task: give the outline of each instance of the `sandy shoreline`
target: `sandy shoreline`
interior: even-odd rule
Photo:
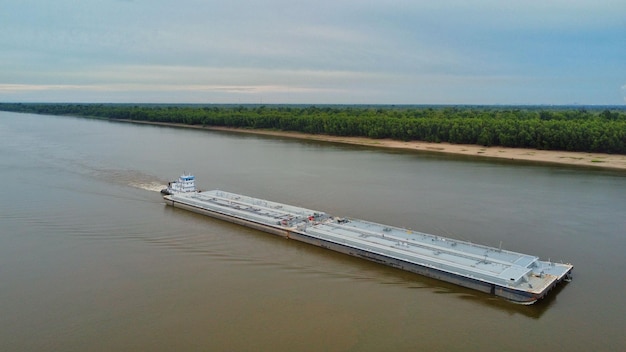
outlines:
[[[600,168],[626,170],[626,155],[597,153],[557,151],[500,147],[486,147],[475,145],[465,145],[442,143],[433,143],[417,141],[406,142],[387,139],[374,139],[359,137],[345,137],[325,135],[319,135],[270,130],[248,129],[191,125],[124,120],[114,120],[127,122],[180,127],[254,134],[330,142],[376,147],[463,155],[510,160],[516,160],[570,165]]]

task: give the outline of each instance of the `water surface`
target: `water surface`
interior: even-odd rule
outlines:
[[[620,350],[624,345],[626,270],[626,176],[621,172],[478,159],[270,137],[131,124],[74,118],[0,112],[0,181],[4,188],[0,207],[0,350],[40,351],[183,350],[361,351],[444,350]],[[337,215],[360,218],[504,248],[575,264],[574,279],[534,306],[518,306],[481,293],[165,206],[156,190],[184,170],[194,173],[202,189],[221,189],[325,211]]]

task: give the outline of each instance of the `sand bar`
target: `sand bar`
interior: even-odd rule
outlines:
[[[626,170],[626,155],[620,154],[614,154],[542,150],[518,148],[496,147],[487,147],[476,145],[469,145],[442,143],[434,143],[418,141],[410,141],[406,142],[388,139],[375,139],[360,137],[346,137],[316,134],[307,134],[296,132],[289,132],[273,130],[232,128],[166,123],[160,123],[126,120],[115,120],[136,123],[141,123],[231,132],[256,134],[292,138],[349,144],[376,147],[462,155],[491,158],[561,164],[599,168]]]

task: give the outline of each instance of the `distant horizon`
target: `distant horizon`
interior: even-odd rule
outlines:
[[[561,105],[557,104],[418,104],[361,104],[339,103],[321,103],[317,104],[301,103],[195,103],[141,102],[125,102],[121,103],[115,102],[35,102],[13,101],[0,101],[0,105],[5,104],[44,105],[117,105],[126,106],[130,105],[143,106],[214,106],[235,107],[239,106],[250,107],[347,107],[380,107],[391,108],[395,107],[418,108],[427,108],[431,107],[440,108],[454,107],[471,108],[488,108],[492,107],[511,108],[551,108],[576,109],[583,108],[598,109],[609,108],[622,110],[626,110],[626,104],[565,104]]]
[[[443,0],[438,2],[397,0],[364,2],[352,0],[303,3],[280,0],[223,2],[123,0],[92,2],[30,0],[5,4],[0,15],[3,30],[0,35],[0,101],[64,103],[221,104],[392,105],[621,106],[626,104],[626,27],[624,23],[626,4],[623,0],[567,0],[511,2]]]

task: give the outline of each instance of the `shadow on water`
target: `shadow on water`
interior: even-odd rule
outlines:
[[[377,267],[377,271],[386,278],[392,277],[396,280],[391,284],[402,286],[411,289],[426,289],[434,294],[449,295],[451,299],[458,299],[475,304],[479,304],[486,308],[504,312],[511,316],[520,315],[534,319],[539,319],[556,301],[557,295],[568,283],[564,282],[553,288],[545,298],[531,305],[524,305],[505,300],[505,299],[467,288],[427,277],[393,268],[380,265],[361,260],[357,258],[347,257],[347,260],[351,260],[355,262],[351,265],[360,265],[365,266],[369,265]],[[342,255],[337,253],[338,257]]]
[[[216,230],[239,238],[245,241],[253,240],[255,248],[259,243],[275,248],[279,247],[293,253],[294,248],[298,257],[302,259],[302,252],[315,257],[322,257],[328,265],[313,265],[287,258],[278,259],[270,254],[267,256],[256,253],[244,256],[236,253],[223,253],[224,250],[236,251],[236,249],[219,245],[215,248],[199,248],[195,245],[188,246],[177,235],[171,241],[165,238],[157,240],[152,239],[148,242],[195,254],[205,255],[225,261],[258,266],[278,267],[283,270],[296,271],[300,274],[320,274],[324,276],[350,280],[372,282],[383,285],[391,285],[404,288],[425,290],[435,294],[449,295],[451,299],[458,299],[480,305],[486,308],[503,312],[511,316],[519,315],[538,320],[556,301],[556,296],[568,284],[564,282],[559,284],[543,299],[532,305],[521,305],[481,292],[438,280],[339,253],[297,241],[285,241],[280,237],[183,210],[164,205],[164,212],[189,221],[196,221],[200,224],[209,224]],[[339,264],[341,268],[353,268],[351,269],[340,269],[332,263]]]
[[[503,311],[512,316],[519,314],[528,317],[528,318],[539,319],[556,301],[557,296],[564,287],[570,283],[566,282],[562,282],[554,288],[542,299],[531,305],[522,305],[511,302],[495,297],[486,295],[479,292],[470,294],[462,294],[459,298],[479,304],[481,304],[486,307]]]

